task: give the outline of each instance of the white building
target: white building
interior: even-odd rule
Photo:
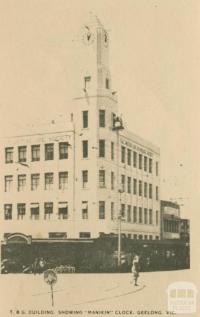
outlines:
[[[13,237],[8,234],[20,233],[30,236],[35,239],[48,238],[96,238],[102,233],[117,233],[120,217],[122,233],[134,239],[160,239],[160,209],[159,186],[160,160],[159,149],[147,141],[122,128],[123,124],[118,116],[118,106],[116,96],[112,89],[109,65],[109,35],[97,18],[83,27],[82,32],[75,42],[74,55],[75,72],[71,84],[74,89],[75,96],[69,116],[69,121],[63,129],[55,124],[50,127],[48,132],[5,138],[1,153],[1,188],[0,199],[1,221],[1,232],[4,237]]]

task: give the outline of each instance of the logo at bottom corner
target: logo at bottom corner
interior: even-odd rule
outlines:
[[[168,285],[168,287],[166,291],[167,293],[168,311],[172,311],[175,313],[183,314],[188,313],[194,313],[196,312],[197,300],[196,302],[197,292],[197,288],[194,283],[183,281],[178,281]]]

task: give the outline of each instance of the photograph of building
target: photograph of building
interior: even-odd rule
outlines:
[[[61,265],[69,265],[80,272],[125,271],[129,270],[134,248],[140,254],[142,270],[153,270],[189,267],[188,245],[180,238],[189,234],[181,223],[180,206],[170,201],[164,201],[160,199],[161,186],[160,149],[145,138],[139,136],[129,130],[119,108],[117,92],[113,89],[109,58],[111,36],[97,16],[91,14],[89,19],[74,37],[74,61],[76,72],[71,81],[74,96],[64,115],[64,121],[51,120],[49,124],[42,127],[38,125],[34,131],[28,128],[26,133],[5,137],[1,143],[1,180],[1,189],[0,196],[2,256],[3,261],[2,272],[32,271],[33,263],[44,258],[49,267]]]
[[[166,1],[146,0],[108,1],[104,0],[66,1],[6,0],[0,4],[0,173],[0,316],[62,316],[67,315],[98,316],[147,315],[156,316],[175,315],[182,312],[198,314],[199,266],[198,222],[199,182],[200,170],[198,166],[199,122],[200,118],[198,76],[200,66],[199,1]]]
[[[1,176],[1,220],[4,230],[3,234],[21,233],[36,239],[51,239],[58,238],[67,239],[96,238],[103,234],[117,233],[120,220],[122,234],[132,239],[160,239],[160,152],[158,147],[143,139],[128,130],[118,113],[117,94],[113,91],[109,63],[109,42],[112,40],[98,18],[93,17],[88,25],[84,26],[79,38],[81,49],[78,50],[79,59],[77,67],[80,71],[77,92],[74,97],[72,110],[68,115],[68,120],[65,125],[61,127],[54,122],[48,127],[48,131],[32,134],[11,137],[4,139],[4,146],[1,150],[1,162],[3,169]],[[31,233],[29,229],[31,223]]]

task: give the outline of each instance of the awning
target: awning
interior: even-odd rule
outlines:
[[[59,208],[67,208],[68,207],[68,203],[66,202],[59,202]]]
[[[39,203],[31,203],[31,208],[39,208]]]
[[[88,207],[88,203],[86,202],[82,202],[82,209],[87,209]]]
[[[31,203],[31,215],[39,215],[39,203]]]

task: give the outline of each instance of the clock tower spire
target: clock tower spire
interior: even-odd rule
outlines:
[[[76,57],[75,66],[78,72],[79,80],[76,76],[77,79],[75,85],[79,87],[75,97],[83,97],[87,91],[88,96],[101,95],[111,95],[111,79],[109,65],[109,36],[108,32],[97,17],[93,15],[90,15],[89,21],[82,26],[78,42],[78,46],[76,49],[76,54],[80,57]],[[78,79],[80,83],[78,86]]]

